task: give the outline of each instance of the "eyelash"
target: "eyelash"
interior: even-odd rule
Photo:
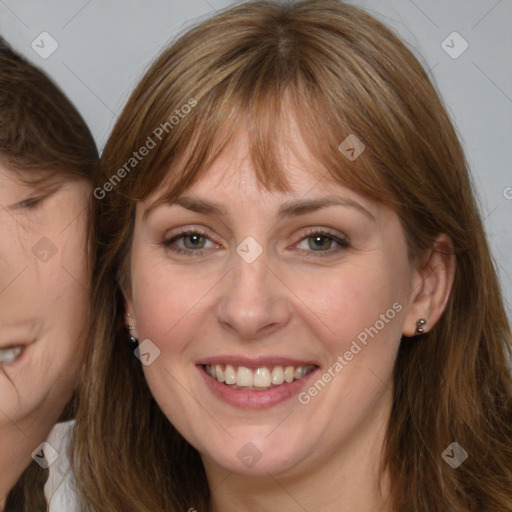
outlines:
[[[308,253],[315,253],[318,255],[308,254],[307,257],[327,257],[339,252],[350,247],[350,242],[346,239],[340,238],[326,230],[313,228],[302,237],[299,242],[314,236],[319,236],[326,237],[338,244],[338,246],[334,251],[330,250],[324,251],[304,251]],[[172,246],[176,241],[187,236],[194,235],[199,235],[204,238],[208,238],[208,234],[200,229],[191,229],[180,233],[170,239],[162,241],[162,245],[168,249],[178,254],[186,255],[189,257],[194,257],[203,256],[205,249],[194,250],[192,249],[184,249]]]

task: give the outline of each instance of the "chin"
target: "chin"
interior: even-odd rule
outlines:
[[[216,435],[202,436],[190,440],[200,453],[205,466],[219,466],[225,470],[241,475],[264,476],[289,473],[299,466],[304,459],[318,451],[318,443],[307,436],[307,431],[300,434],[296,431],[291,432],[289,427],[283,429],[281,433],[276,432],[276,423],[257,427],[247,425],[234,428],[225,425],[230,435],[224,431]]]

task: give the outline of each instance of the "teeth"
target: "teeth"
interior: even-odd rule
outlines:
[[[222,383],[225,380],[224,373],[221,366],[221,365],[216,364],[218,365],[215,365],[216,377],[218,381]]]
[[[294,379],[297,380],[298,380],[305,376],[305,369],[302,367],[297,367],[294,372]]]
[[[279,385],[284,383],[284,371],[282,366],[276,366],[272,371],[271,378],[273,386],[274,385]]]
[[[224,375],[224,379],[225,383],[229,385],[236,384],[236,374],[233,366],[231,365],[226,365],[226,367]]]
[[[271,383],[271,375],[270,371],[266,368],[258,368],[255,373],[253,379],[253,385],[260,388],[269,387]]]
[[[294,380],[294,370],[295,370],[293,366],[287,366],[284,372],[284,376],[285,382],[290,383]]]
[[[289,383],[302,378],[315,368],[314,366],[285,366],[276,366],[271,369],[266,367],[260,367],[256,369],[251,369],[243,366],[235,367],[232,365],[225,365],[225,370],[223,370],[224,365],[217,364],[215,365],[205,365],[205,372],[220,382],[231,386],[236,389],[259,390],[269,389],[284,383]]]
[[[241,366],[238,369],[236,376],[236,385],[241,387],[242,386],[247,386],[249,387],[253,385],[253,376],[251,370],[245,367]]]
[[[18,346],[19,347],[14,347],[2,349],[0,349],[0,364],[8,364],[12,362],[20,355],[22,348]]]

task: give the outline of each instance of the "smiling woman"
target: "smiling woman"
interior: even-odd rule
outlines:
[[[462,149],[443,105],[422,66],[393,33],[362,10],[335,0],[307,0],[296,2],[247,2],[219,13],[186,32],[155,61],[129,99],[104,149],[97,187],[106,182],[176,108],[192,96],[198,103],[110,193],[95,204],[96,278],[93,293],[93,342],[89,349],[73,446],[75,467],[81,486],[84,510],[167,511],[299,510],[382,512],[475,512],[512,511],[512,385],[507,360],[511,346],[510,330]]]
[[[55,466],[61,466],[67,455],[42,445],[56,422],[69,419],[73,411],[72,398],[80,370],[87,329],[88,296],[90,263],[87,250],[90,185],[93,170],[97,167],[98,156],[94,141],[82,118],[63,94],[46,76],[15,53],[0,38],[0,389],[0,509],[11,512],[45,512],[53,495],[45,496],[43,487],[48,477],[47,465],[54,462],[55,453],[60,460]]]

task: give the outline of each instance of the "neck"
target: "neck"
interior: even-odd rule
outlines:
[[[0,429],[1,446],[0,444],[0,510],[4,509],[7,496],[25,469],[31,461],[31,452],[37,445],[32,447],[31,438],[24,436],[26,435],[13,424]]]
[[[27,418],[16,423],[16,424],[4,417],[5,421],[0,427],[0,510],[4,510],[7,496],[18,480],[23,472],[29,465],[32,461],[31,454],[47,437],[51,429],[52,422],[45,422],[33,421],[33,418]]]
[[[291,472],[257,475],[241,475],[220,468],[210,461],[204,461],[211,494],[211,511],[216,512],[233,512],[243,510],[258,512],[277,510],[284,512],[302,510],[321,510],[325,512],[388,512],[390,509],[385,500],[389,497],[389,477],[385,472],[382,479],[382,490],[379,486],[379,466],[381,461],[387,423],[389,416],[389,407],[385,407],[368,425],[361,428],[343,447],[318,461],[313,462],[313,456]]]

